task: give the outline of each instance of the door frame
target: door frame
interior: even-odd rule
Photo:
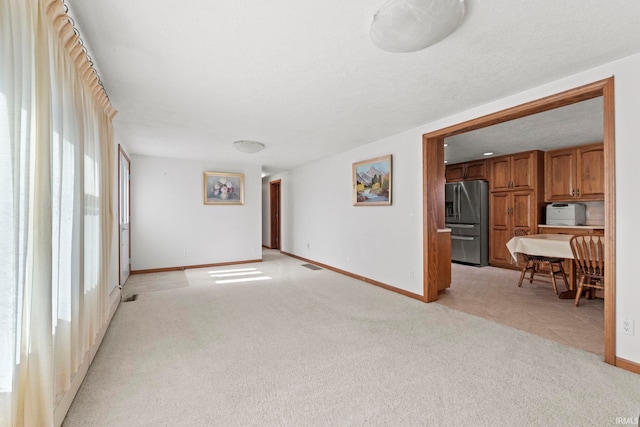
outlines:
[[[614,77],[608,78],[470,120],[438,130],[424,134],[422,143],[423,161],[423,292],[425,302],[437,301],[438,297],[437,281],[438,265],[438,257],[437,230],[444,228],[444,138],[467,132],[599,97],[603,97],[603,135],[605,178],[605,243],[607,250],[605,254],[606,269],[605,274],[606,283],[604,307],[604,362],[616,365],[615,343],[616,333],[616,289],[615,252],[616,248],[615,223],[615,164]]]
[[[121,288],[125,283],[121,283],[122,279],[122,262],[121,239],[122,233],[121,226],[122,220],[121,216],[122,212],[121,201],[122,196],[121,191],[122,185],[121,181],[122,175],[121,166],[121,159],[124,157],[128,165],[129,177],[127,181],[128,195],[129,232],[128,251],[129,256],[127,261],[129,264],[129,271],[131,271],[131,221],[130,223],[131,215],[131,186],[130,182],[131,166],[131,161],[121,144],[118,144],[118,220],[118,282]]]
[[[270,194],[270,249],[281,249],[281,178],[270,182],[269,192]]]

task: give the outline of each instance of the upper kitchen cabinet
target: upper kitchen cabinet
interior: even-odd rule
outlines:
[[[486,159],[467,162],[450,165],[445,166],[445,176],[446,182],[453,182],[471,180],[486,180],[488,176],[487,169],[488,164]]]
[[[516,154],[498,157],[490,159],[490,177],[489,179],[491,191],[530,190],[535,189],[537,185],[537,180],[542,171],[538,169],[542,167],[543,154],[541,151],[535,150]]]
[[[545,200],[549,202],[558,201],[593,201],[604,200],[604,149],[602,143],[598,143],[569,148],[549,151],[545,153]]]

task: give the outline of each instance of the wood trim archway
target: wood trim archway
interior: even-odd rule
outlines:
[[[270,249],[281,249],[281,179],[270,181]]]
[[[424,273],[423,282],[424,298],[426,302],[436,301],[438,297],[437,281],[438,257],[437,231],[444,227],[444,139],[451,136],[509,121],[594,98],[603,97],[603,105],[604,113],[603,126],[605,174],[605,234],[606,244],[605,261],[607,268],[605,274],[606,286],[604,308],[604,328],[605,340],[604,359],[606,363],[616,365],[615,348],[616,317],[615,282],[616,277],[615,264],[615,166],[614,121],[614,77],[602,80],[474,119],[432,132],[423,135],[423,269]]]

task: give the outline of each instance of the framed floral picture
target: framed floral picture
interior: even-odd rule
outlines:
[[[388,155],[353,163],[353,202],[354,206],[364,206],[391,205],[392,179],[392,155]]]
[[[215,205],[244,205],[244,174],[238,173],[204,172],[204,204]]]

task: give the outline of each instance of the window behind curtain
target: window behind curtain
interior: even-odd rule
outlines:
[[[70,385],[106,320],[108,265],[111,223],[109,187],[109,156],[112,152],[111,123],[95,100],[85,80],[81,78],[45,12],[50,4],[59,0],[0,0],[0,425],[51,425],[56,403]]]

